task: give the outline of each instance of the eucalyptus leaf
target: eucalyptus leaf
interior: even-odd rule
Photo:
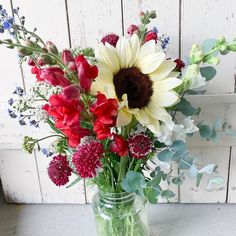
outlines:
[[[177,152],[181,151],[181,152],[186,150],[187,146],[186,146],[185,142],[184,142],[181,140],[177,140],[173,142],[171,146],[172,147],[170,147],[173,152]]]
[[[204,40],[201,44],[201,47],[204,53],[208,53],[216,44],[216,40],[214,39],[208,39]],[[215,57],[217,54],[216,52]]]
[[[183,183],[183,179],[179,177],[176,177],[172,179],[172,183],[178,186],[182,185]]]
[[[193,159],[186,159],[182,158],[181,160],[180,158],[179,165],[179,169],[188,169],[192,166],[193,162]]]
[[[121,184],[123,189],[127,192],[131,193],[134,192],[140,195],[143,195],[143,189],[146,183],[145,180],[144,176],[140,173],[133,171],[128,171],[124,179],[123,179]]]
[[[214,178],[208,180],[208,184],[207,189],[210,190],[214,184],[217,185],[222,185],[224,182],[224,178],[219,176],[218,177],[214,177]]]
[[[196,187],[199,187],[200,185],[200,183],[202,179],[203,175],[200,173],[198,173],[196,177]]]
[[[176,110],[181,112],[182,113],[187,116],[191,116],[196,115],[199,113],[199,109],[194,108],[189,101],[188,102],[185,98],[181,98],[180,102],[177,104],[176,104],[175,108]]]
[[[157,194],[155,190],[156,189],[150,188],[152,187],[148,187],[144,189],[144,194],[148,200],[151,204],[156,204],[157,202]]]
[[[227,129],[226,128],[225,133],[226,135],[231,136],[236,136],[236,131],[235,130]]]
[[[214,164],[209,164],[207,165],[200,170],[199,169],[199,173],[201,173],[212,174],[216,168],[217,166]]]
[[[201,75],[206,78],[206,81],[208,81],[212,80],[215,76],[217,72],[216,69],[212,66],[209,66],[205,67],[201,67],[200,70]]]
[[[167,162],[171,161],[172,158],[174,154],[175,153],[170,150],[171,149],[166,149],[162,151],[157,155],[157,156],[160,161]]]
[[[203,124],[203,125],[199,127],[199,132],[202,138],[209,139],[211,138],[213,131],[213,129],[209,126],[205,124]]]
[[[165,190],[161,193],[161,197],[167,200],[168,200],[174,197],[175,195],[173,191],[169,190]]]
[[[215,119],[213,126],[216,130],[218,130],[222,129],[223,121],[224,123],[223,119],[218,117],[218,118]]]

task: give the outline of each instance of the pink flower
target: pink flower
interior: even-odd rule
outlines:
[[[129,138],[128,143],[129,149],[129,153],[130,151],[131,156],[137,159],[146,158],[148,154],[152,151],[153,145],[153,143],[149,136],[143,133],[142,133],[135,135]]]
[[[52,161],[50,163],[48,169],[48,173],[49,177],[55,185],[60,186],[62,186],[68,183],[69,181],[69,176],[71,175],[72,171],[72,170],[70,167],[66,157],[61,155],[57,155],[59,156],[54,156]]]
[[[82,143],[77,147],[77,151],[75,152],[73,156],[72,161],[80,177],[85,178],[92,178],[97,175],[96,171],[99,167],[103,167],[100,161],[104,152],[102,144],[99,142],[94,140],[90,140],[89,142],[82,144]]]
[[[147,33],[145,37],[145,40],[143,41],[147,42],[151,40],[155,40],[156,43],[158,39],[158,37],[157,33],[153,30],[151,30],[148,32]]]
[[[87,92],[89,92],[93,79],[95,79],[96,78],[98,74],[98,70],[97,66],[91,66],[83,55],[78,55],[77,57],[76,55],[75,61],[77,66],[79,81],[80,79],[80,84],[81,88],[85,90]]]
[[[106,42],[108,43],[114,47],[116,47],[117,41],[119,40],[119,36],[113,33],[109,34],[105,36],[101,39],[101,41],[104,45]]]
[[[123,139],[123,137],[117,134],[113,134],[113,141],[110,146],[110,150],[120,156],[127,156],[128,154],[128,143],[127,141]]]
[[[138,33],[139,31],[139,29],[137,25],[136,25],[133,24],[129,26],[127,30],[127,32],[129,35],[133,35],[134,33]]]
[[[72,51],[67,50],[63,50],[61,56],[63,63],[68,66],[70,62],[75,62],[75,60],[71,52]]]

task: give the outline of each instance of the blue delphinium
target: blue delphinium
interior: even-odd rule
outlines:
[[[14,23],[14,18],[11,16],[9,16],[5,8],[4,10],[1,4],[0,6],[0,33],[4,33],[5,29],[6,30],[11,34],[13,34],[13,31],[12,31]]]
[[[24,94],[24,90],[20,87],[16,87],[16,88],[13,93],[14,94],[18,94],[16,95],[23,96]]]

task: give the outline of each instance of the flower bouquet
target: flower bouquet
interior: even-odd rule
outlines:
[[[209,185],[220,184],[224,180],[220,177],[210,178],[210,174],[216,170],[216,165],[212,164],[201,167],[188,150],[185,141],[199,131],[201,138],[216,141],[218,130],[227,134],[236,134],[224,119],[218,119],[212,126],[203,121],[194,121],[202,110],[192,106],[186,95],[203,94],[206,90],[206,83],[215,77],[216,71],[214,67],[219,63],[218,54],[224,55],[236,51],[236,40],[229,42],[223,37],[205,40],[202,45],[193,45],[185,63],[179,59],[172,59],[167,56],[169,37],[160,34],[156,28],[148,29],[148,23],[157,16],[155,11],[140,12],[141,24],[128,27],[127,37],[111,33],[103,37],[95,49],[85,48],[66,49],[60,52],[54,43],[40,39],[35,29],[31,31],[25,28],[25,18],[19,15],[19,8],[14,9],[14,15],[10,17],[0,5],[0,33],[9,32],[11,37],[0,42],[11,49],[17,48],[20,63],[27,62],[36,80],[34,85],[27,94],[19,86],[14,92],[14,98],[9,99],[9,114],[13,119],[18,117],[20,125],[32,125],[39,128],[41,123],[47,123],[52,130],[50,135],[42,138],[24,137],[23,149],[30,154],[36,148],[52,158],[48,168],[49,177],[55,185],[71,187],[83,179],[97,186],[99,191],[94,198],[94,208],[97,224],[98,234],[104,236],[133,235],[138,236],[149,235],[145,210],[146,202],[157,203],[159,198],[170,199],[175,195],[169,188],[163,186],[162,182],[181,186],[185,178],[182,170],[189,170],[196,179],[197,187],[203,177],[209,178]],[[180,171],[178,175],[173,175],[171,168],[168,172],[163,169],[163,163],[176,163]],[[48,149],[41,148],[40,142],[45,139],[52,140]],[[79,176],[69,184],[72,172]]]

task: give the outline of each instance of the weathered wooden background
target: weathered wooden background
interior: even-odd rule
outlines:
[[[232,38],[236,36],[236,0],[230,0],[118,0],[16,0],[1,0],[0,4],[4,5],[10,12],[13,7],[19,6],[22,14],[26,16],[26,25],[33,29],[36,25],[40,34],[44,39],[53,41],[62,49],[77,46],[95,45],[103,35],[109,32],[115,32],[119,34],[126,31],[128,26],[132,23],[138,23],[138,14],[141,10],[156,9],[159,18],[152,23],[158,26],[159,32],[168,34],[171,39],[170,57],[186,57],[193,42],[199,42],[206,38],[221,36]],[[45,203],[83,203],[90,202],[94,190],[85,187],[83,182],[71,189],[57,188],[48,180],[46,169],[50,159],[37,152],[30,156],[26,155],[21,149],[21,140],[24,135],[34,133],[38,138],[43,131],[21,128],[15,120],[11,120],[7,114],[7,101],[16,85],[23,86],[27,90],[34,81],[34,76],[31,76],[27,67],[18,67],[16,52],[0,47],[0,54],[0,173],[6,198],[10,202]],[[200,188],[195,188],[194,181],[188,180],[179,188],[174,188],[176,195],[174,201],[184,203],[195,202],[214,203],[212,202],[231,203],[236,203],[236,140],[228,137],[222,137],[220,142],[216,144],[201,141],[198,137],[188,142],[193,152],[200,156],[199,160],[201,164],[211,163],[219,164],[218,175],[225,177],[225,182],[222,186],[216,187],[210,191],[206,189],[204,181]],[[217,77],[209,86],[208,94],[200,97],[196,96],[192,98],[193,103],[201,105],[203,109],[202,117],[212,122],[217,115],[226,118],[236,129],[236,96],[235,91],[236,55],[231,54],[226,57],[218,67]]]

